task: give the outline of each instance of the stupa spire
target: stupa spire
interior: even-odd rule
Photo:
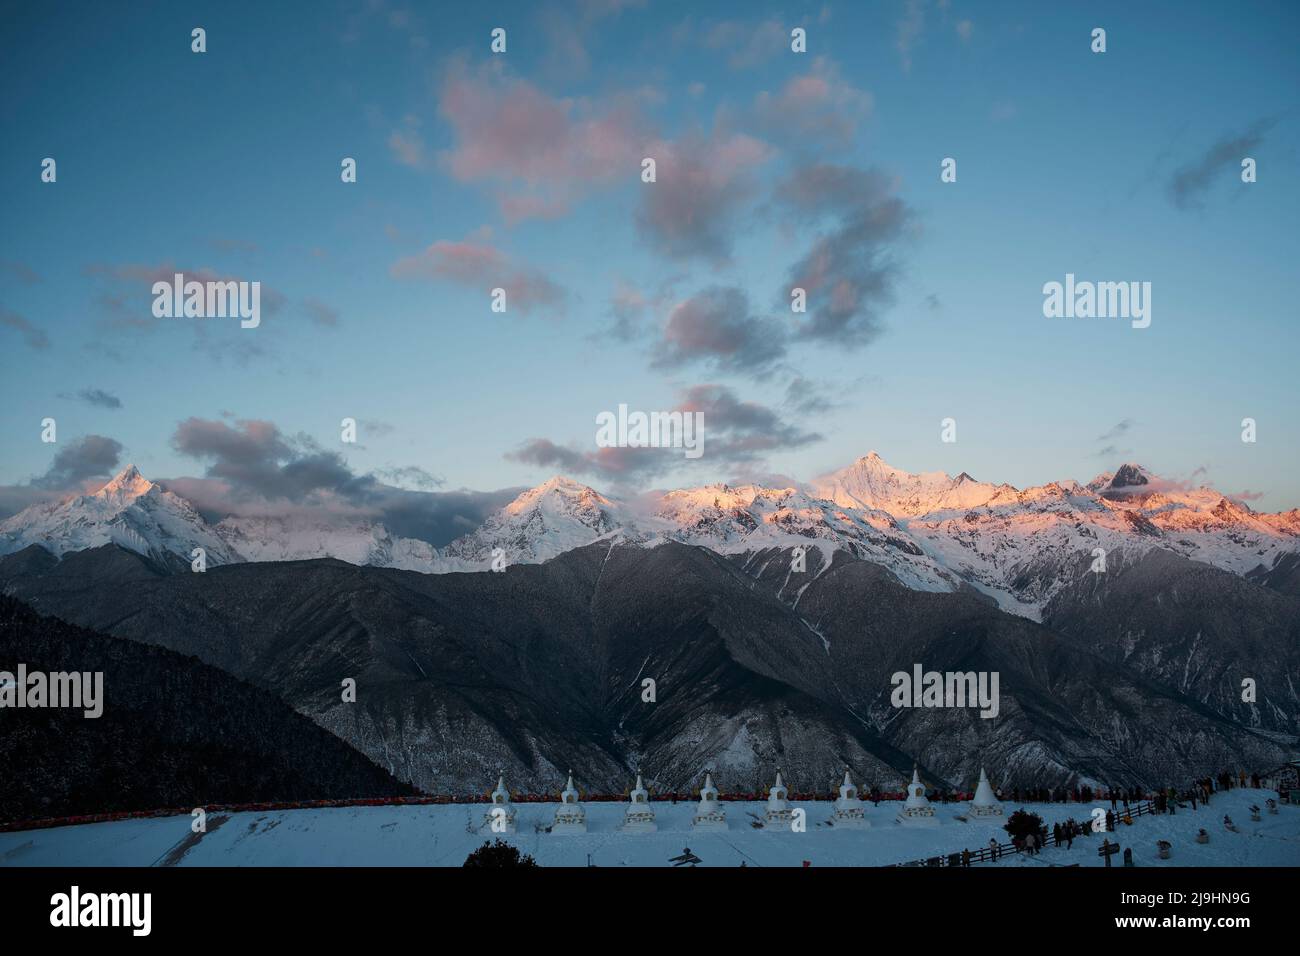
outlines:
[[[774,786],[770,789],[765,816],[766,826],[788,827],[793,817],[793,812],[787,801],[788,791],[783,781],[781,772],[778,767]]]
[[[907,789],[907,794],[904,806],[897,818],[900,823],[913,824],[917,823],[934,824],[938,822],[934,810],[925,795],[925,788],[919,778],[919,767],[914,764],[914,770],[912,780]]]
[[[497,785],[490,795],[491,806],[485,817],[485,823],[494,833],[515,833],[516,811],[510,801],[510,795],[504,784],[504,773],[500,770]]]
[[[706,778],[700,793],[700,801],[692,823],[694,829],[703,830],[727,830],[725,811],[718,800],[719,793],[712,780],[711,773],[706,772]]]
[[[848,768],[846,767],[832,819],[832,826],[853,829],[862,829],[870,826],[865,818],[865,808],[858,796],[858,791],[851,778]]]
[[[643,785],[641,772],[637,772],[636,783],[630,794],[630,800],[621,829],[625,832],[653,832],[657,829],[654,812],[650,805],[648,798],[648,792]]]
[[[587,833],[585,810],[580,801],[580,796],[574,784],[572,772],[570,769],[565,789],[561,792],[561,802],[555,813],[555,819],[551,829],[551,833]]]
[[[979,781],[974,795],[972,799],[968,813],[974,816],[999,816],[1003,815],[1003,810],[989,781],[985,769],[981,767]]]

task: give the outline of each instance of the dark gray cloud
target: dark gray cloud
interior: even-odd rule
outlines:
[[[802,215],[842,217],[860,206],[873,206],[891,197],[895,186],[894,179],[876,169],[866,169],[827,163],[816,163],[798,167],[775,188],[775,199],[791,211]]]
[[[562,446],[547,438],[532,438],[505,455],[507,459],[560,472],[570,476],[584,476],[631,487],[682,467],[694,467],[704,464],[713,467],[761,466],[767,454],[798,448],[822,440],[822,436],[783,419],[777,412],[761,404],[740,400],[731,389],[712,383],[688,388],[671,411],[703,413],[703,457],[693,460],[684,458],[681,449],[646,447],[604,447],[593,450]]]
[[[439,492],[410,490],[389,486],[377,481],[357,484],[351,497],[314,495],[292,505],[281,499],[271,500],[237,491],[230,483],[217,478],[181,477],[158,480],[161,486],[191,502],[207,522],[215,523],[229,516],[260,516],[287,517],[302,513],[326,524],[336,520],[371,520],[381,522],[393,535],[426,541],[439,548],[481,525],[491,513],[513,500],[524,489],[508,488],[487,492],[462,490]],[[0,506],[4,503],[4,489],[0,487]]]
[[[753,315],[746,292],[734,287],[711,287],[677,305],[671,312],[655,350],[652,364],[659,368],[675,368],[698,362],[710,363],[717,371],[764,374],[784,356],[786,332],[776,320]]]
[[[733,238],[741,213],[754,191],[749,174],[771,156],[770,148],[763,142],[743,134],[715,134],[709,138],[689,137],[674,143],[662,143],[649,147],[649,155],[656,160],[656,182],[641,184],[642,202],[635,219],[640,233],[658,253],[675,260],[702,259],[719,266],[730,262]]]
[[[610,299],[607,312],[610,322],[588,337],[594,341],[603,341],[611,338],[619,342],[631,342],[654,335],[656,320],[675,299],[675,288],[684,278],[682,274],[675,273],[663,279],[653,292],[646,292],[636,285],[623,279],[616,280],[614,292]]]
[[[179,423],[170,443],[179,453],[207,462],[207,476],[224,480],[239,492],[298,503],[315,492],[331,492],[346,496],[354,495],[375,480],[370,476],[355,476],[340,453],[321,449],[308,439],[287,437],[271,421],[239,420],[232,425],[225,422],[192,418]]]
[[[1132,449],[1122,447],[1116,442],[1131,431],[1136,423],[1132,418],[1126,418],[1113,426],[1094,440],[1104,445],[1094,453],[1094,457],[1105,459],[1123,458],[1131,454]]]
[[[505,455],[506,459],[545,468],[553,468],[567,474],[584,474],[594,471],[604,470],[600,462],[598,453],[585,452],[561,446],[546,438],[533,438],[526,441],[517,449]]]
[[[490,514],[503,507],[524,491],[524,487],[513,487],[487,492],[463,490],[444,492],[410,491],[389,488],[371,492],[371,504],[386,526],[395,534],[427,541],[437,547],[442,547],[459,537],[478,528]]]
[[[776,188],[775,203],[801,221],[829,221],[829,228],[816,238],[808,252],[790,269],[786,287],[777,298],[789,305],[791,288],[805,288],[808,298],[808,316],[795,333],[796,338],[856,348],[872,341],[880,332],[882,311],[894,302],[900,268],[896,249],[907,236],[914,217],[910,208],[894,194],[893,182],[881,172],[827,164],[816,164],[799,168]]]
[[[679,407],[684,411],[701,411],[704,415],[707,454],[731,462],[748,462],[758,460],[767,453],[794,449],[822,440],[821,435],[784,420],[773,409],[755,402],[743,401],[729,388],[715,384],[702,384],[687,390]]]
[[[304,509],[328,521],[332,516],[380,520],[395,535],[417,538],[440,547],[481,524],[488,514],[512,500],[522,489],[510,488],[489,492],[412,490],[386,483],[392,481],[424,488],[438,487],[443,481],[419,466],[391,467],[364,474],[353,471],[339,452],[326,450],[307,435],[288,435],[272,422],[257,420],[220,421],[191,418],[179,423],[171,441],[175,450],[206,463],[205,477],[168,479],[160,483],[195,504],[206,519],[215,521],[230,515],[281,515]]]
[[[60,393],[60,398],[78,400],[94,406],[115,410],[123,408],[121,400],[116,396],[101,389],[95,388],[85,388],[74,394],[68,393]]]
[[[109,437],[91,434],[62,445],[56,453],[52,463],[46,473],[32,482],[35,487],[52,490],[74,489],[88,479],[110,476],[118,466],[123,448],[121,443]]]
[[[24,343],[30,348],[37,350],[49,349],[50,343],[48,337],[45,332],[17,313],[9,309],[0,307],[0,326],[14,329],[22,335]]]
[[[422,490],[431,490],[444,484],[443,479],[418,466],[396,466],[376,469],[375,475],[387,482],[396,486],[407,485],[413,485]]]
[[[1265,135],[1276,123],[1276,119],[1268,118],[1258,121],[1241,134],[1221,138],[1196,159],[1174,171],[1168,183],[1168,191],[1172,202],[1179,209],[1199,208],[1202,204],[1204,196],[1214,182],[1221,177],[1227,178],[1230,171],[1239,183],[1240,163],[1263,143]]]
[[[1110,428],[1096,439],[1097,442],[1109,441],[1127,433],[1135,424],[1134,420],[1130,418],[1126,418]]]
[[[822,384],[796,374],[787,384],[784,405],[796,413],[802,415],[809,415],[823,413],[831,410],[837,406],[828,396],[828,388]]]

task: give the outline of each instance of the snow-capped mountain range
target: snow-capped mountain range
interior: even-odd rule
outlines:
[[[828,560],[836,550],[885,567],[912,589],[944,592],[972,586],[993,598],[1005,610],[1034,619],[1066,578],[1064,569],[1090,566],[1101,549],[1109,561],[1162,548],[1239,575],[1267,570],[1300,548],[1300,510],[1262,514],[1207,487],[1186,491],[1131,463],[1082,485],[1070,480],[1024,489],[936,472],[913,474],[891,467],[873,452],[846,467],[797,488],[714,485],[670,491],[632,500],[615,499],[561,476],[522,493],[472,532],[439,549],[423,541],[394,535],[380,523],[292,517],[229,517],[210,525],[187,501],[127,467],[96,493],[31,507],[0,523],[0,556],[37,544],[58,555],[113,543],[171,566],[189,565],[194,548],[204,548],[208,565],[333,557],[352,563],[435,573],[489,570],[497,554],[509,564],[542,562],[572,549],[605,539],[649,547],[673,540],[732,556],[811,545]]]

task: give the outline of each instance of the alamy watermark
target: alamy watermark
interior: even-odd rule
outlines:
[[[147,892],[115,893],[82,892],[76,884],[66,893],[56,893],[51,898],[50,925],[57,928],[96,927],[129,927],[135,937],[150,936],[152,894]]]
[[[103,672],[56,672],[28,671],[26,664],[19,664],[16,673],[0,670],[0,708],[64,708],[83,709],[85,718],[92,719],[100,717],[103,712]]]
[[[1132,327],[1142,329],[1149,327],[1151,320],[1151,282],[1076,282],[1074,273],[1067,273],[1064,284],[1054,281],[1044,284],[1042,291],[1044,296],[1043,315],[1048,318],[1130,318]]]
[[[152,293],[155,297],[152,309],[153,315],[158,318],[178,318],[182,317],[209,318],[239,317],[241,328],[257,328],[260,323],[260,281],[233,280],[186,281],[183,273],[175,273],[172,282],[158,281],[153,284]]]
[[[980,707],[980,716],[985,719],[996,717],[999,712],[999,672],[924,672],[921,664],[915,664],[912,673],[896,672],[890,677],[894,689],[891,695],[891,704],[896,708]]]
[[[686,459],[699,459],[703,453],[703,411],[642,412],[638,411],[629,412],[627,404],[619,404],[617,414],[605,410],[596,415],[597,430],[596,443],[598,447],[643,447],[684,448]]]

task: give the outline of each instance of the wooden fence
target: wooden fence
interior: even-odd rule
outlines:
[[[927,867],[962,866],[967,865],[963,858],[963,853],[969,852],[969,864],[991,862],[1004,856],[1025,851],[1018,848],[1014,842],[997,845],[997,850],[987,845],[977,850],[963,851],[900,863],[892,865],[906,867]],[[1154,801],[1147,800],[1131,804],[1125,811],[1113,811],[1116,824],[1123,822],[1125,818],[1135,819],[1145,814],[1152,814],[1156,812]],[[1091,819],[1085,824],[1085,829],[1076,839],[1098,832],[1115,832],[1113,831],[1093,831]]]

